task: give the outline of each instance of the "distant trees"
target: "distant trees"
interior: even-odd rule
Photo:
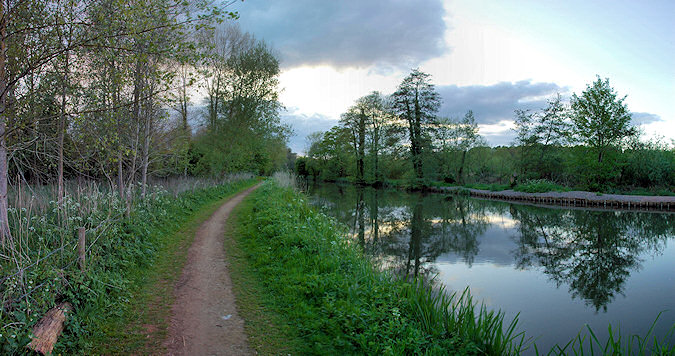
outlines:
[[[586,90],[579,96],[573,94],[571,101],[571,106],[573,113],[572,118],[577,138],[583,143],[596,150],[598,163],[602,163],[605,154],[608,147],[618,144],[620,140],[635,133],[634,128],[630,127],[631,115],[624,101],[626,97],[617,99],[617,94],[610,85],[607,77],[604,81],[598,76],[596,81],[587,86]]]
[[[356,182],[360,184],[364,184],[366,141],[366,129],[369,117],[366,114],[366,104],[358,101],[357,104],[349,108],[346,112],[341,115],[340,124],[348,131],[355,155],[356,167]]]
[[[205,78],[203,82],[207,90],[205,121],[207,129],[200,133],[194,144],[195,163],[194,172],[198,174],[245,170],[261,173],[268,173],[285,164],[286,156],[286,141],[290,132],[289,128],[281,124],[279,114],[281,106],[278,100],[278,88],[279,62],[266,43],[247,33],[243,33],[239,28],[230,26],[210,29],[201,34],[201,40],[205,43],[208,50],[201,64],[201,70]]]
[[[465,171],[467,153],[473,148],[486,145],[485,140],[478,133],[479,129],[474,116],[473,111],[469,110],[461,120],[444,117],[438,118],[435,130],[435,138],[439,157],[441,173],[441,178],[448,183],[465,183]]]
[[[390,181],[405,181],[413,186],[421,187],[436,180],[451,184],[497,184],[502,186],[527,183],[532,180],[545,180],[549,187],[552,183],[594,191],[609,191],[647,187],[651,189],[670,189],[675,183],[675,148],[658,140],[645,141],[637,134],[638,130],[630,125],[630,115],[623,98],[619,98],[606,79],[599,78],[580,94],[574,94],[569,102],[559,94],[548,99],[545,106],[536,110],[516,110],[514,123],[516,134],[515,145],[507,147],[489,147],[479,132],[479,126],[471,110],[461,119],[436,116],[440,100],[427,74],[414,69],[401,83],[394,94],[387,96],[374,92],[356,100],[343,116],[339,127],[315,136],[315,147],[300,162],[298,167],[320,179],[336,180],[344,177],[360,183],[375,184]],[[519,179],[512,183],[513,174],[517,172]],[[340,136],[346,144],[337,144]]]
[[[609,83],[609,79],[602,79],[598,76],[595,82],[587,86],[586,90],[580,95],[573,94],[571,101],[572,117],[575,138],[589,148],[590,152],[596,159],[587,156],[580,160],[578,165],[583,169],[582,174],[586,176],[592,189],[598,189],[609,182],[614,182],[620,179],[621,170],[623,163],[618,159],[620,147],[623,139],[634,134],[636,130],[630,125],[631,115],[624,101],[626,97],[617,98],[617,94]]]
[[[383,139],[388,135],[386,131],[391,119],[391,112],[385,99],[379,92],[375,91],[356,100],[355,104],[349,108],[346,112],[341,115],[340,124],[350,132],[350,138],[356,157],[356,180],[360,185],[366,182],[366,161],[369,156],[371,169],[369,180],[373,182],[380,182],[382,178],[380,166],[380,153],[383,147]]]

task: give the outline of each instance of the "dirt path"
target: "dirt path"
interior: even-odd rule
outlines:
[[[231,211],[251,192],[258,187],[255,186],[237,195],[225,203],[206,221],[198,229],[193,244],[189,249],[186,263],[174,291],[175,297],[166,345],[170,355],[234,355],[251,354],[244,331],[244,322],[238,315],[227,265],[227,258],[223,246],[224,228]]]

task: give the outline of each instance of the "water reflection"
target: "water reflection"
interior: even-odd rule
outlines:
[[[352,235],[363,249],[385,268],[407,276],[430,278],[438,273],[438,262],[460,262],[471,267],[474,263],[504,265],[523,270],[539,269],[559,287],[566,286],[572,298],[579,298],[596,311],[605,312],[617,295],[623,295],[625,284],[632,272],[640,270],[644,259],[661,253],[675,232],[675,221],[672,214],[553,209],[473,199],[459,196],[429,195],[343,186],[324,185],[314,187],[311,193],[315,204],[327,207],[330,213],[349,226]]]

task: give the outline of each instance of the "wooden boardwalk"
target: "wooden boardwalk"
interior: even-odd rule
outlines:
[[[433,187],[430,191],[445,193],[455,193],[468,192],[470,196],[491,199],[528,202],[536,204],[565,206],[576,207],[591,207],[613,209],[644,210],[667,211],[675,211],[675,196],[646,196],[634,195],[600,194],[583,191],[534,193],[519,192],[512,190],[494,191],[475,189],[460,187]]]

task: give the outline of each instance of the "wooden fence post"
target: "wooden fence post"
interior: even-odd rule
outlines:
[[[79,258],[78,258],[81,271],[84,272],[86,265],[86,232],[84,227],[80,227],[79,229],[78,227],[78,250]]]

